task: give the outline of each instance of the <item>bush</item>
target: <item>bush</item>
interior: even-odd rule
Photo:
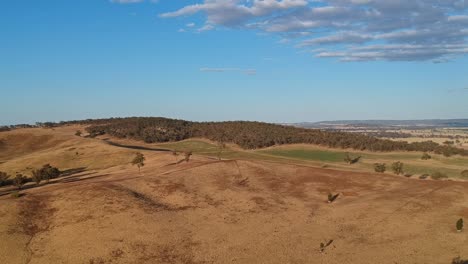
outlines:
[[[20,191],[15,191],[10,194],[12,198],[19,198],[21,196],[19,192]]]
[[[331,193],[329,193],[328,196],[328,203],[332,203],[333,202],[338,198],[340,194],[339,193],[334,195]]]
[[[397,175],[403,174],[403,168],[404,164],[402,162],[398,161],[399,162],[394,162],[392,165],[392,171]]]
[[[432,158],[429,154],[425,152],[425,154],[424,152],[421,158],[423,160],[428,160]]]
[[[430,176],[428,174],[424,174],[420,176],[419,175],[419,179],[426,179]]]
[[[463,230],[464,222],[462,218],[460,218],[456,223],[456,228],[458,232],[461,232]]]
[[[468,179],[468,170],[465,170],[461,172],[462,179],[463,178]]]
[[[376,163],[375,162],[374,167],[375,172],[382,173],[384,173],[386,170],[386,164],[384,163]]]
[[[75,133],[76,136],[81,137],[82,133],[80,130],[77,130]]]
[[[350,153],[346,153],[344,160],[347,163],[351,165],[351,164],[355,164],[355,163],[359,162],[359,161],[361,158],[361,156],[356,157],[352,157],[348,154]]]
[[[448,178],[449,177],[445,174],[441,172],[434,172],[433,174],[432,172],[431,178],[435,180],[439,180]]]

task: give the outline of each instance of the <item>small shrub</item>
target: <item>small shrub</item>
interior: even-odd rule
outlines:
[[[456,223],[456,228],[458,232],[461,232],[463,230],[464,222],[462,218],[460,218]]]
[[[429,154],[425,152],[425,154],[424,152],[421,158],[423,160],[428,160],[432,158]]]
[[[403,175],[406,177],[409,178],[413,176],[412,174],[407,173]]]
[[[332,203],[333,202],[338,198],[340,194],[339,193],[334,195],[331,193],[329,193],[328,196],[328,203]]]
[[[392,170],[394,174],[398,175],[403,174],[403,168],[404,164],[402,162],[398,161],[399,162],[394,162],[392,165]]]
[[[355,163],[359,162],[359,161],[361,158],[361,156],[356,157],[354,158],[349,155],[349,153],[346,153],[346,155],[344,159],[345,162],[351,165],[351,164],[355,164]]]
[[[326,243],[320,243],[320,252],[323,253],[327,247],[331,245],[333,242],[333,240],[330,240]]]
[[[386,164],[384,163],[376,163],[375,162],[374,167],[375,172],[382,173],[384,173],[386,170]]]
[[[428,174],[424,174],[420,176],[419,175],[419,179],[426,179],[430,176]]]
[[[21,196],[19,192],[20,191],[15,191],[10,194],[12,198],[19,198]]]
[[[447,179],[448,177],[447,175],[441,172],[435,172],[431,174],[431,178],[435,180]]]
[[[463,178],[468,179],[468,170],[465,170],[461,172],[462,179]]]
[[[82,136],[82,132],[79,130],[78,129],[75,133],[76,136],[81,137]]]
[[[1,172],[0,170],[0,186],[3,186],[7,181],[10,177],[10,175],[9,175],[5,172]]]

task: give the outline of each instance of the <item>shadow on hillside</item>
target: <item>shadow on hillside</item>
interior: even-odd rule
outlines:
[[[114,142],[104,139],[103,141],[110,145],[123,148],[138,150],[154,151],[163,152],[168,152],[172,150],[160,148],[153,148],[141,146],[131,145],[126,145]]]
[[[61,172],[60,177],[64,177],[71,176],[75,174],[81,173],[85,171],[86,171],[87,167],[78,167],[80,168],[75,168],[62,171]]]

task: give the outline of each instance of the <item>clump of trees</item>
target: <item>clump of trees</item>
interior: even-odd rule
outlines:
[[[137,166],[139,170],[139,173],[141,173],[141,167],[145,166],[144,160],[145,162],[146,158],[145,157],[142,153],[138,152],[135,155],[135,156],[131,163],[132,163],[133,166]]]
[[[148,118],[134,117],[130,118],[118,118],[94,120],[72,121],[67,123],[88,124],[87,131],[92,136],[107,134],[120,138],[128,138],[152,143],[174,141],[178,141],[194,137],[203,137],[217,142],[234,143],[245,149],[254,149],[263,148],[275,145],[299,143],[312,144],[335,148],[375,151],[410,151],[433,152],[437,154],[452,155],[468,155],[468,150],[457,148],[451,145],[440,145],[432,141],[418,142],[412,143],[382,139],[357,133],[336,132],[302,128],[257,122],[234,121],[230,122],[194,122],[156,117]]]
[[[399,175],[404,173],[403,170],[404,164],[401,162],[400,161],[392,163],[392,170],[394,174]]]
[[[48,184],[50,180],[59,177],[61,173],[59,169],[50,165],[51,164],[44,164],[42,168],[35,170],[32,171],[32,179],[38,186],[42,180],[46,181]]]
[[[431,155],[430,155],[426,152],[424,152],[421,158],[423,160],[428,160],[432,158]]]
[[[376,163],[375,162],[374,167],[375,172],[382,173],[384,173],[386,170],[386,164],[384,163]]]
[[[8,180],[10,177],[10,175],[9,175],[5,172],[0,171],[0,187],[4,185]]]

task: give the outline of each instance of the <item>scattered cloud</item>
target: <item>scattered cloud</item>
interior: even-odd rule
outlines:
[[[239,72],[248,75],[256,75],[257,72],[256,69],[250,69],[232,68],[200,68],[200,71],[203,72],[212,72],[216,73],[231,72]]]
[[[198,2],[167,13],[160,14],[161,18],[188,17],[200,13],[205,16],[204,25],[197,29],[198,33],[222,27],[252,30],[268,34],[278,35],[281,43],[294,43],[299,49],[311,51],[318,58],[335,58],[342,61],[372,61],[376,60],[397,61],[430,61],[441,63],[468,54],[468,2],[464,0],[345,0],[199,0]]]

